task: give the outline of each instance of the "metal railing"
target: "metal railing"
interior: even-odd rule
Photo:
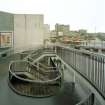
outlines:
[[[86,79],[94,86],[101,95],[105,98],[105,56],[103,55],[98,54],[90,52],[77,50],[76,49],[68,48],[60,46],[56,46],[56,51],[58,56],[62,58],[67,64],[74,68],[74,70],[75,70]]]
[[[33,47],[31,46],[26,47],[28,46],[26,46],[17,48],[13,48],[12,46],[12,48],[8,48],[8,49],[0,52],[0,57],[3,58],[4,58],[11,55],[18,53],[20,53],[21,57],[21,59],[22,59],[33,52],[34,52],[39,49],[43,49],[44,47],[41,45]]]
[[[100,41],[98,42],[95,41],[91,42],[81,42],[80,46],[84,47],[88,47],[99,48],[105,49],[105,41]]]
[[[14,49],[12,48],[5,50],[1,52],[0,53],[0,57],[2,58],[12,55],[14,53]]]
[[[32,54],[36,54],[40,52],[41,49],[42,51],[43,47],[44,46],[41,46],[34,48],[30,50],[26,50],[20,53],[21,57],[21,59],[25,59],[29,58]]]
[[[51,57],[52,55],[55,55],[55,51],[52,49],[51,48],[41,48],[32,52],[32,53],[25,57],[25,59],[31,62],[35,63],[42,55],[45,55],[45,56],[47,55],[50,56],[51,53]],[[46,55],[45,54],[46,54]]]
[[[77,104],[75,105],[94,105],[94,94],[92,93],[87,96],[89,97],[87,97],[83,100],[81,101]]]
[[[59,71],[58,68],[54,68],[47,67],[44,65],[40,63],[39,64],[40,68],[36,65],[28,61],[15,61],[11,63],[9,67],[9,84],[12,89],[19,94],[27,96],[38,97],[43,97],[52,95],[58,93],[56,92],[60,90],[61,85],[62,72],[57,72]],[[56,46],[56,51],[57,55],[61,57],[64,61],[74,68],[82,75],[89,80],[90,80],[90,75],[92,70],[92,68],[90,72],[89,67],[92,64],[90,63],[89,62],[94,59],[91,59],[91,56],[95,55],[92,53],[87,53],[72,49],[69,49],[64,47]],[[92,93],[85,99],[81,101],[77,104],[75,105],[93,105],[94,103],[94,94]],[[29,73],[30,73],[32,77],[33,74],[35,78],[30,78],[30,76],[29,74],[25,74],[28,78],[23,77],[25,76],[21,76],[20,77],[19,72]],[[48,76],[48,75],[54,73],[52,72],[56,73],[53,76],[55,77],[48,78],[52,75]],[[31,52],[28,57],[32,55],[31,54],[35,54],[37,52],[35,51]],[[46,50],[41,49],[41,53],[42,52]],[[88,67],[86,70],[85,67]],[[48,52],[48,50],[45,51]],[[55,71],[55,70],[56,69],[58,70]],[[40,55],[39,52],[38,54]],[[88,66],[87,64],[88,61]],[[85,58],[86,56],[86,60]],[[47,72],[46,70],[47,68]],[[91,77],[92,79],[92,76]]]
[[[15,61],[11,62],[11,63],[9,67],[9,83],[13,90],[18,93],[22,95],[37,97],[43,97],[52,95],[56,93],[61,87],[61,80],[62,76],[61,72],[52,70],[51,71],[49,67],[49,70],[46,70],[42,68],[37,67],[37,65],[33,65],[33,64],[27,61]]]

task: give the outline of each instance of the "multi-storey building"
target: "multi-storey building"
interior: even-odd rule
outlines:
[[[12,47],[17,48],[24,47],[33,46],[41,44],[43,44],[44,38],[44,37],[48,37],[47,33],[48,35],[49,33],[49,29],[48,25],[45,25],[44,22],[44,16],[41,14],[13,14],[4,12],[0,12],[0,47]]]
[[[70,29],[69,25],[57,24],[55,26],[56,35],[59,36],[68,35],[69,33],[69,27]]]

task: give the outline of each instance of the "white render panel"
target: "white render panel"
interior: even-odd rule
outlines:
[[[25,20],[24,15],[14,15],[14,48],[18,48],[22,46],[24,46],[25,42]]]
[[[43,19],[43,15],[33,15],[27,14],[23,15],[25,14],[22,15],[18,14],[20,15],[16,14],[18,15],[14,15],[14,47],[16,48],[29,46],[38,45],[36,44],[40,45],[38,44],[42,45],[43,44],[44,36],[44,26]]]
[[[50,37],[50,26],[48,24],[44,24],[44,39],[49,39]]]
[[[27,15],[26,18],[27,26],[26,24],[27,30],[27,38],[30,45],[43,44],[43,38],[44,34],[43,29],[43,17],[42,19],[43,15]]]

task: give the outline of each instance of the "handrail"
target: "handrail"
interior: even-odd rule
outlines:
[[[62,71],[61,73],[60,70],[55,70],[57,71],[51,70],[50,71],[51,68],[48,69],[50,70],[46,70],[44,68],[40,67],[39,67],[32,62],[31,62],[27,60],[23,59],[24,60],[11,61],[9,65],[9,86],[17,93],[21,95],[29,96],[34,97],[43,97],[50,96],[54,94],[60,90],[61,86]],[[26,78],[22,77],[22,74],[26,76]],[[19,63],[19,65],[15,65],[15,63]],[[18,73],[16,70],[17,70],[21,73]],[[15,67],[17,69],[15,70],[14,70]],[[22,71],[23,73],[20,72]],[[53,73],[55,74],[52,74]]]
[[[56,46],[56,51],[58,56],[62,58],[67,64],[74,68],[75,72],[76,71],[87,80],[91,83],[92,87],[93,85],[94,87],[100,94],[105,100],[105,88],[104,84],[105,74],[105,55],[101,54],[94,53],[92,52],[88,52],[83,50],[79,50],[71,48],[70,48],[63,46]]]
[[[16,77],[16,78],[25,82],[38,83],[50,83],[55,81],[61,78],[61,76],[59,76],[53,79],[45,81],[39,80],[35,80],[25,79],[18,76],[14,73],[10,71],[9,71],[12,75]]]
[[[40,54],[40,56],[44,54],[46,52],[50,53],[48,52],[55,52],[53,50],[41,47],[41,48],[38,49],[33,51],[24,58],[26,60],[27,59],[31,59],[34,63],[36,60],[37,59],[33,57],[38,57]]]
[[[11,61],[9,65],[9,86],[17,93],[21,95],[36,97],[44,97],[52,95],[59,91],[61,87],[62,74],[58,68],[55,68],[58,70],[50,70],[53,68],[48,68],[48,70],[45,70],[44,67],[37,67],[39,66],[35,65],[35,62],[33,62],[34,59],[38,59],[36,58],[32,59],[32,62],[30,60],[31,60],[31,56],[37,54],[35,55],[39,58],[41,56],[37,56],[38,53],[39,55],[39,52],[43,54],[44,56],[43,52],[46,51],[48,51],[48,48],[47,50],[43,48],[39,48],[39,49],[31,51],[31,52],[28,53],[24,52],[19,54],[23,54],[22,56],[22,59],[21,60]],[[27,55],[23,56],[23,55],[25,54]],[[45,56],[47,56],[46,54]],[[29,62],[28,60],[29,59]]]
[[[80,50],[69,47],[65,46],[56,45],[55,47],[57,47],[55,48],[59,47],[63,49],[66,49],[70,51],[74,51],[79,53],[83,53],[84,54],[97,56],[105,58],[105,54],[92,52],[85,50]]]
[[[92,93],[90,93],[85,99],[76,104],[77,105],[94,105],[94,94]]]
[[[24,60],[14,60],[16,61],[11,61],[11,63],[9,65],[9,70],[11,70],[11,66],[13,63],[17,63],[20,62],[18,63],[22,62],[26,62],[33,66],[34,67],[35,67],[46,73],[51,72],[58,72],[60,70],[47,70],[47,71],[44,69],[40,67],[39,69],[38,66],[28,61]],[[52,68],[48,67],[49,69],[54,68],[59,69],[56,67],[50,67]],[[42,64],[38,62],[38,64],[41,64],[42,66]],[[36,71],[40,71],[38,70],[36,69]]]
[[[29,82],[33,82],[33,83],[37,82],[44,83],[52,82],[60,78],[61,78],[62,75],[60,71],[59,73],[61,74],[59,75],[55,78],[50,80],[45,81],[35,80],[25,79],[18,76],[14,73],[13,73],[11,69],[11,65],[14,64],[12,63],[16,61],[12,61],[9,66],[9,71],[12,75],[21,80],[23,80],[27,82],[28,81]],[[35,67],[37,67],[37,66],[30,63],[29,61],[25,61],[25,62],[29,63],[30,64]],[[16,62],[24,62],[24,61],[22,61],[17,60]],[[48,72],[46,71],[45,71],[46,73]]]
[[[0,56],[1,55],[5,53],[13,52],[14,54],[14,50],[15,49],[11,48],[9,49],[8,49],[4,51],[0,52]]]
[[[43,49],[43,47],[40,47],[36,49],[29,53],[28,56],[27,55],[24,59],[30,58],[30,57],[33,53],[37,53],[38,51]]]
[[[44,84],[45,83],[51,83],[61,78],[62,74],[62,72],[59,72],[61,74],[59,75],[55,78],[50,80],[45,81],[39,80],[35,80],[25,79],[18,76],[13,72],[12,73],[11,67],[13,63],[20,62],[26,62],[33,66],[34,67],[38,68],[36,67],[38,66],[28,61],[24,60],[18,60],[16,61],[12,61],[9,65],[9,73],[13,75],[11,76],[15,76],[16,78],[25,82],[38,83]],[[87,98],[86,96],[86,99],[83,100],[77,104],[75,105],[84,105],[82,104],[89,105],[93,105],[94,99],[94,94],[90,94]],[[40,70],[45,72],[45,73],[49,72],[53,72],[53,70],[49,71],[44,70],[43,68],[39,68]],[[58,71],[59,70],[54,70],[55,73],[55,71],[58,72]],[[28,58],[31,54],[32,54],[33,53],[29,54]],[[40,62],[39,64],[41,64]],[[49,69],[51,69],[50,67]],[[58,53],[57,52],[57,54],[58,54]],[[54,68],[55,68],[55,67],[54,66]],[[58,69],[58,68],[57,67],[57,69]],[[91,102],[91,100],[92,100],[92,101]]]
[[[58,67],[50,67],[39,62],[37,63],[47,69],[53,69]]]

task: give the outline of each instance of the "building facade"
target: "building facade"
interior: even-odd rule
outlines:
[[[26,46],[27,47],[33,46],[41,44],[43,44],[44,36],[44,28],[43,15],[23,14],[15,14],[14,17],[14,46],[15,48],[24,47]]]
[[[69,25],[57,24],[55,26],[56,35],[59,36],[68,35],[70,30],[70,26]]]
[[[21,48],[31,46],[42,45],[44,41],[44,39],[49,37],[49,26],[44,24],[44,16],[41,14],[15,14],[4,12],[0,12],[0,49],[1,47],[3,48],[8,47]]]
[[[14,20],[13,14],[8,13],[4,12],[0,12],[0,48],[4,48],[13,47],[13,35],[14,25],[13,18]]]
[[[48,24],[44,24],[44,40],[51,38],[50,37],[50,26]]]

